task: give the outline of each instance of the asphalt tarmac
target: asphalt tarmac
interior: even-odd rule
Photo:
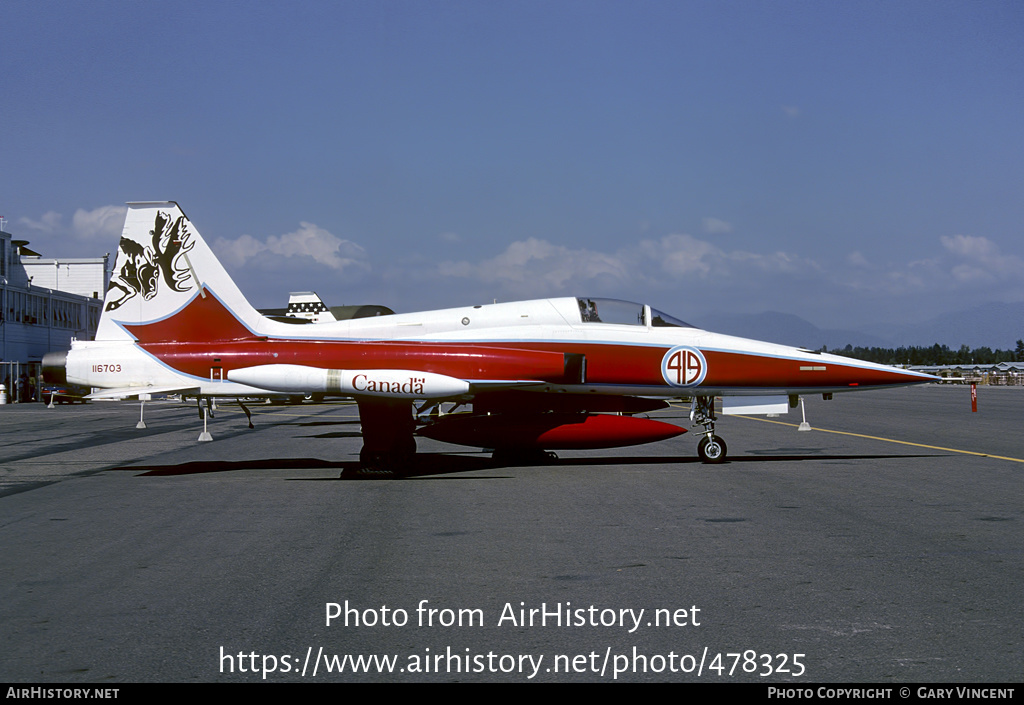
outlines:
[[[50,409],[38,404],[0,406],[0,681],[80,683],[306,681],[543,681],[1018,683],[1024,678],[1024,522],[1024,389],[980,387],[974,414],[968,388],[932,386],[806,399],[811,432],[798,432],[799,408],[777,419],[723,417],[717,431],[729,444],[730,462],[714,467],[697,462],[693,434],[650,446],[568,453],[547,467],[495,467],[485,454],[421,440],[422,468],[409,479],[353,478],[360,442],[356,409],[349,405],[256,406],[252,431],[237,407],[222,406],[209,424],[214,442],[196,442],[202,427],[194,406],[157,401],[146,404],[147,429],[137,429],[139,403],[103,403]],[[654,415],[686,425],[684,409]]]

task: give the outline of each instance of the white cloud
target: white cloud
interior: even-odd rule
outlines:
[[[72,228],[74,237],[89,240],[100,240],[104,242],[113,243],[117,242],[122,232],[127,211],[126,206],[102,206],[90,211],[77,209],[72,219]]]
[[[984,237],[957,234],[953,236],[942,236],[940,240],[944,248],[959,260],[951,269],[951,274],[956,280],[964,283],[993,281],[1013,277],[1020,278],[1024,272],[1024,260],[1016,256],[1003,254],[997,244]]]
[[[940,240],[944,248],[955,255],[975,259],[989,259],[994,256],[998,256],[999,248],[985,237],[958,235],[951,236],[941,236]]]
[[[686,275],[698,275],[704,277],[741,277],[759,273],[793,274],[799,272],[814,272],[820,270],[819,265],[812,260],[780,251],[766,254],[739,250],[725,250],[710,242],[685,234],[672,234],[655,241],[646,240],[641,243],[641,248],[649,262],[644,264],[656,263],[664,271],[675,276]]]
[[[364,248],[353,242],[338,237],[312,223],[301,222],[298,230],[279,236],[270,236],[264,242],[249,235],[243,235],[233,240],[218,238],[213,244],[213,248],[225,260],[235,265],[242,266],[251,259],[264,253],[269,253],[283,257],[309,257],[319,263],[340,271],[350,267],[369,269]]]
[[[783,105],[782,108],[783,112],[789,117],[794,119],[800,116],[801,112],[800,108],[797,106],[787,106]]]
[[[569,287],[581,285],[599,276],[610,276],[620,280],[628,276],[627,269],[617,256],[583,249],[572,249],[535,238],[511,243],[504,252],[493,258],[476,263],[465,262],[443,262],[438,265],[438,273],[443,276],[474,279],[483,282],[497,283],[505,289],[518,295],[540,296],[566,292]]]
[[[724,260],[724,254],[721,249],[710,243],[685,234],[673,234],[662,237],[659,241],[645,240],[640,242],[640,249],[646,261],[656,263],[657,267],[666,273],[675,276],[694,274],[707,275]]]
[[[855,251],[848,254],[846,258],[847,263],[852,266],[865,268],[870,267],[870,264],[864,255],[859,251]]]
[[[938,237],[939,245],[930,255],[904,263],[869,264],[860,252],[855,252],[847,256],[847,263],[854,266],[836,272],[836,281],[846,288],[862,292],[873,292],[888,296],[900,296],[918,294],[938,299],[951,295],[962,296],[971,290],[989,300],[1010,300],[1018,297],[1024,285],[1024,261],[1021,257],[1003,252],[997,243],[983,236],[954,235]]]
[[[727,251],[710,242],[685,234],[671,234],[656,240],[646,239],[612,253],[561,246],[536,238],[511,243],[501,255],[478,262],[442,262],[437,271],[442,276],[472,279],[498,286],[504,294],[533,296],[564,295],[592,289],[594,281],[626,287],[638,285],[672,288],[686,283],[716,279],[721,283],[729,280],[749,282],[754,278],[799,272],[817,272],[821,269],[814,261],[781,252],[765,254],[737,250]]]
[[[64,226],[63,215],[53,211],[47,212],[36,221],[23,216],[19,221],[20,224],[42,234],[66,234],[77,240],[90,241],[96,240],[108,243],[116,243],[121,234],[127,209],[125,206],[103,206],[90,210],[78,209],[73,216],[70,227]]]
[[[731,233],[733,230],[733,225],[726,221],[711,217],[707,217],[703,219],[704,231],[709,234],[722,234]]]
[[[27,217],[23,217],[19,219],[19,223],[27,228],[45,233],[50,233],[57,232],[61,227],[62,215],[53,211],[49,211],[42,216],[39,220],[33,220]]]

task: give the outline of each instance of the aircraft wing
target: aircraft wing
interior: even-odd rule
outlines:
[[[469,380],[469,394],[475,395],[481,393],[505,390],[528,390],[533,387],[550,386],[550,383],[542,380]]]
[[[197,394],[201,391],[199,386],[184,387],[180,386],[132,386],[127,387],[108,389],[89,394],[85,398],[90,400],[109,399],[123,399],[137,396],[144,394]]]

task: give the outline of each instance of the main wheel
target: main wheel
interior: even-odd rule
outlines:
[[[357,398],[363,441],[363,446],[360,452],[360,465],[363,473],[389,473],[395,476],[402,476],[408,473],[416,455],[415,424],[412,414],[412,405],[410,401],[397,400]]]
[[[698,444],[697,451],[702,462],[710,464],[716,464],[723,463],[727,456],[727,445],[720,437],[716,436],[709,438],[705,436]]]
[[[408,472],[415,457],[415,448],[411,452],[407,449],[399,450],[370,450],[364,446],[360,452],[360,474],[385,474],[397,477],[404,477]]]

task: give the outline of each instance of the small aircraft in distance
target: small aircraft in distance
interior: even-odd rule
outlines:
[[[50,383],[67,382],[103,389],[91,398],[180,393],[202,397],[244,397],[280,393],[351,396],[358,404],[363,437],[361,467],[403,472],[415,458],[417,435],[455,444],[493,449],[498,458],[545,458],[552,450],[610,448],[667,439],[685,432],[685,428],[637,415],[669,406],[667,399],[691,399],[690,417],[700,436],[696,453],[706,463],[721,463],[727,458],[727,444],[715,434],[715,396],[723,398],[723,413],[780,413],[795,405],[799,396],[910,385],[934,380],[929,375],[808,350],[712,333],[694,327],[648,305],[609,299],[567,297],[368,317],[297,326],[260,315],[248,302],[176,202],[130,203],[95,341],[73,341],[71,351],[47,354],[43,372]],[[461,413],[438,413],[445,403],[456,403]]]
[[[393,314],[392,310],[384,306],[376,305],[357,305],[328,307],[315,292],[291,292],[287,308],[283,309],[259,309],[260,314],[284,323],[297,324],[322,323],[348,319]]]

